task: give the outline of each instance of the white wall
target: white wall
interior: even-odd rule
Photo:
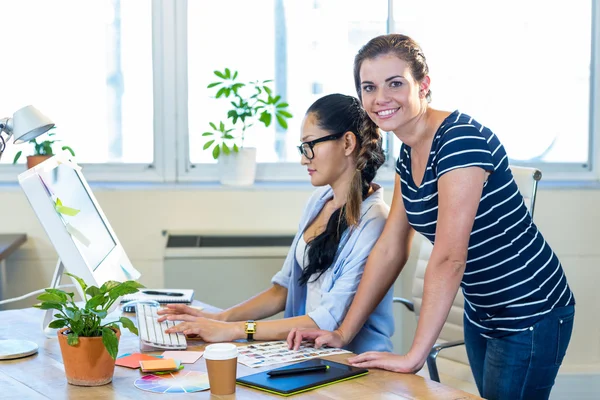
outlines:
[[[134,265],[142,274],[142,282],[148,286],[161,287],[163,280],[163,257],[165,241],[162,230],[178,231],[244,233],[294,233],[303,207],[311,189],[307,187],[300,189],[253,188],[241,190],[194,187],[180,187],[145,189],[111,189],[95,187],[94,192]],[[600,374],[600,321],[598,309],[600,302],[600,212],[597,206],[600,202],[600,190],[552,190],[541,187],[538,195],[535,220],[547,240],[561,259],[577,301],[575,327],[570,347],[561,372]],[[10,284],[6,297],[12,297],[43,287],[49,283],[56,261],[56,255],[20,188],[16,186],[0,187],[0,202],[3,212],[0,216],[0,233],[27,233],[28,241],[6,264]],[[396,350],[406,350],[414,331],[414,322],[409,314],[404,312],[403,332],[399,332],[402,344]],[[404,294],[409,296],[412,271],[408,268],[397,283],[397,289],[405,288]],[[387,187],[386,198],[389,204],[392,189]],[[33,301],[18,303],[18,306],[29,306]]]

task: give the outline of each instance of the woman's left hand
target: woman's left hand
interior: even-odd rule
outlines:
[[[348,359],[348,362],[353,366],[363,368],[378,368],[394,372],[407,373],[416,373],[422,368],[424,363],[423,361],[419,362],[411,358],[407,355],[400,355],[387,352],[367,352]]]
[[[184,321],[165,331],[167,333],[182,333],[188,336],[200,339],[206,342],[227,342],[239,339],[235,334],[235,325],[231,323],[213,320],[201,317],[196,317],[185,314],[176,315],[168,315],[167,319],[171,321]]]

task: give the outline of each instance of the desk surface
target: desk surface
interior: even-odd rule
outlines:
[[[21,399],[94,399],[99,398],[122,399],[155,398],[159,399],[181,398],[191,396],[198,399],[270,399],[282,397],[237,385],[236,396],[211,396],[209,391],[199,392],[188,395],[176,394],[155,394],[137,389],[133,384],[134,380],[141,375],[140,371],[116,366],[112,384],[96,387],[81,387],[69,385],[66,380],[59,347],[57,339],[46,339],[41,330],[42,311],[32,308],[21,310],[0,311],[0,339],[24,339],[36,342],[39,346],[39,353],[33,356],[16,360],[0,361],[0,398],[8,393],[8,398]],[[415,375],[398,374],[373,368],[366,376],[290,397],[294,399],[314,399],[318,400],[339,399],[383,399],[388,400],[411,399],[479,399],[479,397]],[[122,335],[118,353],[139,352],[138,337],[125,330]],[[251,368],[238,364],[238,377],[249,375],[270,368]],[[195,364],[185,364],[185,370],[206,371],[204,358],[200,358]],[[205,344],[188,340],[188,350],[202,350]],[[329,359],[344,363],[348,354],[326,357]],[[150,353],[159,354],[163,352]]]
[[[0,261],[6,258],[19,247],[26,242],[27,236],[24,234],[0,234]]]

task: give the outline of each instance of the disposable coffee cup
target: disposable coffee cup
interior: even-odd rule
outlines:
[[[237,361],[238,352],[237,348],[234,344],[224,343],[219,344],[213,344],[206,347],[204,351],[204,357],[206,362],[211,394],[216,395],[226,395],[235,393],[236,387]]]

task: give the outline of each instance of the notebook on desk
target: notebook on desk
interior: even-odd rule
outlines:
[[[125,295],[121,300],[121,304],[133,301],[154,300],[161,304],[172,303],[185,303],[189,304],[193,302],[194,290],[186,289],[151,289],[145,288],[136,293]]]
[[[272,393],[284,396],[289,396],[339,382],[366,375],[368,370],[347,365],[327,360],[319,359],[313,359],[276,369],[277,371],[288,369],[309,367],[321,365],[326,365],[329,367],[326,371],[282,376],[269,376],[267,371],[243,377],[236,380],[239,384]]]

